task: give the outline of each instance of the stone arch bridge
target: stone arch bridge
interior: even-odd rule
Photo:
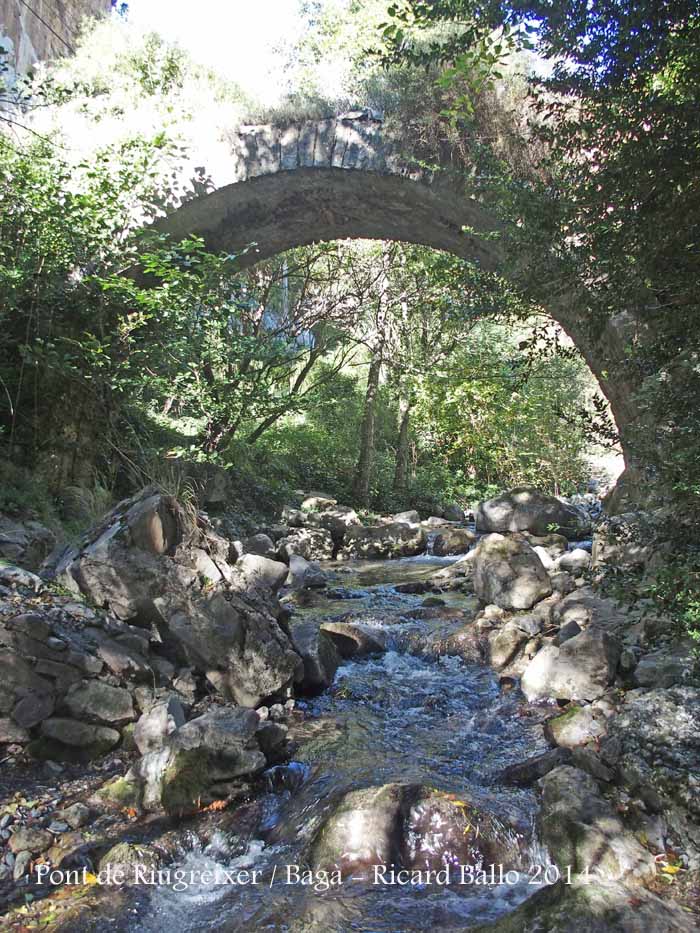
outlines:
[[[257,244],[240,259],[242,267],[298,246],[344,238],[395,239],[448,251],[493,272],[504,265],[504,252],[497,235],[502,226],[486,206],[470,195],[464,175],[449,169],[433,171],[408,154],[398,135],[375,114],[366,109],[318,122],[305,122],[284,126],[265,125],[241,127],[233,137],[229,176],[232,182],[190,198],[157,223],[158,229],[178,239],[191,235],[201,236],[209,249],[238,253],[251,243]],[[577,344],[608,399],[624,441],[627,428],[636,415],[629,396],[633,387],[619,375],[624,371],[625,347],[634,327],[629,315],[619,314],[603,332],[592,337],[583,287],[579,293],[554,296],[546,308]]]

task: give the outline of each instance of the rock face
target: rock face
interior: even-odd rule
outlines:
[[[537,602],[551,594],[552,590],[549,578],[538,556],[524,539],[509,538],[499,534],[489,534],[480,539],[474,554],[474,590],[484,603],[497,605],[504,609],[529,609]]]
[[[637,512],[627,512],[607,518],[597,525],[593,538],[592,559],[593,566],[613,565],[618,568],[631,569],[643,568],[652,557],[653,549],[649,542],[652,521],[650,516]]]
[[[533,487],[524,486],[515,488],[479,505],[476,515],[476,526],[479,531],[504,533],[527,531],[539,536],[553,531],[574,538],[582,532],[582,517],[576,509],[554,497],[543,494]]]
[[[437,535],[433,543],[433,553],[437,556],[450,556],[459,555],[467,553],[475,541],[476,537],[473,532],[462,528],[452,528],[444,531]]]
[[[674,687],[669,689],[635,690],[628,692],[619,714],[609,720],[607,737],[602,742],[601,753],[604,761],[615,768],[626,792],[642,800],[650,813],[663,813],[666,822],[690,856],[691,868],[700,868],[700,796],[696,779],[700,771],[700,689],[692,687]]]
[[[613,682],[621,651],[619,643],[604,631],[590,629],[566,640],[559,648],[552,645],[542,648],[535,656],[524,671],[521,682],[521,689],[529,701],[545,698],[590,701],[602,695],[607,687]]]
[[[594,885],[598,878],[609,881],[649,879],[655,875],[654,858],[623,825],[612,806],[601,794],[595,780],[579,769],[564,765],[554,769],[541,779],[542,805],[538,818],[540,833],[552,856],[554,862],[563,870],[570,866],[573,873],[577,874],[589,870]]]
[[[385,525],[371,526],[351,526],[346,531],[343,546],[337,557],[343,560],[361,558],[393,558],[413,556],[423,553],[427,545],[427,535],[422,528],[410,524],[393,522]]]
[[[437,869],[442,868],[447,857],[466,865],[497,863],[504,865],[504,871],[522,864],[521,855],[512,835],[496,819],[478,807],[433,789],[413,784],[388,784],[351,791],[344,796],[320,830],[312,846],[311,861],[315,867],[323,869],[343,868],[355,872],[363,872],[375,865]]]

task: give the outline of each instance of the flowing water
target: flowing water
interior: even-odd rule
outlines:
[[[348,662],[338,669],[332,687],[320,696],[300,702],[290,731],[298,743],[292,763],[271,768],[257,806],[255,828],[242,833],[223,828],[205,836],[191,827],[170,870],[181,870],[184,881],[133,892],[133,910],[93,929],[136,930],[166,933],[206,930],[239,931],[267,930],[294,933],[405,933],[409,931],[463,929],[508,911],[537,889],[526,871],[507,883],[481,886],[459,884],[392,886],[344,878],[342,885],[325,888],[319,876],[305,879],[287,866],[303,866],[314,836],[345,790],[394,782],[418,783],[447,792],[497,813],[505,831],[518,841],[533,870],[546,861],[533,829],[536,804],[533,792],[500,785],[497,774],[506,766],[543,750],[541,730],[519,695],[502,692],[492,670],[427,649],[435,632],[457,627],[476,611],[474,600],[461,594],[447,594],[446,601],[462,621],[449,622],[449,612],[417,613],[424,596],[395,591],[395,584],[418,583],[453,560],[427,556],[406,560],[354,563],[338,569],[333,599],[317,595],[295,618],[342,617],[374,630],[388,648],[380,657]],[[211,871],[211,883],[189,883],[191,873],[207,868]],[[260,872],[253,884],[229,883],[247,870]]]

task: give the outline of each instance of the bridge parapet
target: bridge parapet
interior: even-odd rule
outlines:
[[[400,175],[418,181],[427,180],[425,171],[416,163],[408,160],[386,130],[384,122],[370,111],[361,112],[316,122],[304,122],[285,126],[267,125],[242,126],[231,139],[233,154],[235,178],[239,181],[246,181],[258,176],[306,168],[358,170],[368,172]]]

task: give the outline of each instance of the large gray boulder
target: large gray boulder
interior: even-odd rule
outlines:
[[[319,566],[316,562],[311,562],[300,556],[296,555],[292,555],[289,560],[289,566],[287,572],[286,583],[294,589],[321,588],[327,585],[328,581],[327,575]]]
[[[228,560],[229,544],[202,521],[196,521],[173,497],[164,495],[153,488],[148,488],[114,508],[97,527],[86,535],[79,546],[66,554],[56,569],[57,580],[71,590],[89,598],[94,604],[108,609],[120,619],[149,623],[158,618],[153,600],[167,594],[207,588],[224,581],[231,575]]]
[[[342,548],[337,557],[342,560],[364,558],[371,559],[408,557],[423,553],[427,545],[427,535],[421,527],[398,522],[374,526],[351,526],[346,531]]]
[[[449,503],[443,507],[443,515],[446,521],[451,521],[460,522],[464,521],[465,513],[463,508],[456,503]]]
[[[473,561],[474,571],[474,590],[484,604],[494,604],[504,609],[513,610],[528,609],[552,593],[551,581],[537,554],[523,539],[504,536],[500,534],[490,534],[481,538],[475,550]]]
[[[540,650],[525,669],[521,681],[521,688],[528,700],[548,699],[581,700],[591,701],[601,696],[614,680],[621,651],[620,643],[606,632],[599,629],[588,629],[567,640],[559,647],[548,645]]]
[[[200,598],[173,608],[167,615],[167,641],[178,647],[191,667],[205,674],[212,685],[225,697],[245,706],[254,706],[290,686],[302,662],[273,615],[260,603],[255,603],[238,594],[226,592]]]
[[[532,486],[521,486],[508,491],[479,505],[476,514],[476,526],[479,531],[505,533],[526,531],[536,535],[545,535],[551,532],[559,533],[573,539],[582,534],[586,523],[581,513],[575,508],[554,497],[545,495]]]
[[[120,618],[157,629],[161,653],[167,660],[185,664],[202,674],[227,698],[251,706],[289,686],[301,662],[277,621],[276,593],[288,574],[285,565],[254,554],[243,555],[233,567],[229,562],[230,543],[215,533],[204,516],[187,511],[173,498],[150,488],[119,504],[59,566],[59,579]],[[120,676],[138,672],[139,658],[133,656],[133,648],[96,634],[100,652],[112,670]]]

